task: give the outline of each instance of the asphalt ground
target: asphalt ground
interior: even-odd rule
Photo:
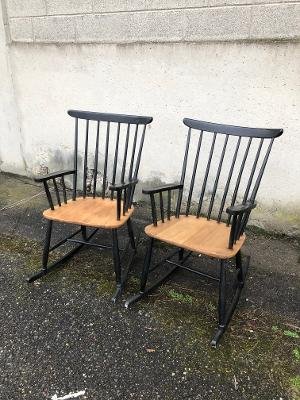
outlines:
[[[149,222],[149,209],[143,204],[137,206],[134,219],[139,247],[123,300],[114,305],[110,300],[114,289],[114,278],[111,254],[94,248],[83,249],[62,267],[32,284],[26,283],[26,277],[40,268],[45,225],[40,213],[47,205],[41,187],[22,177],[0,174],[0,305],[0,400],[39,400],[64,397],[70,393],[78,393],[78,399],[161,399],[165,400],[190,399],[225,399],[296,400],[300,397],[299,266],[299,240],[280,236],[249,230],[244,253],[252,258],[245,289],[231,323],[217,350],[210,347],[210,341],[216,326],[217,288],[215,284],[185,272],[179,273],[152,295],[127,310],[123,307],[125,299],[138,290],[139,275],[145,252],[146,238],[143,233],[143,226]],[[217,265],[213,260],[197,256],[190,262],[205,271],[217,273]],[[71,228],[62,225],[55,228],[55,239],[62,237]],[[109,243],[109,232],[99,232],[94,241]],[[155,254],[157,260],[170,250],[164,246],[157,246]],[[126,230],[120,233],[121,242],[126,240]]]

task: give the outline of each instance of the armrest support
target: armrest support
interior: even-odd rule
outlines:
[[[178,189],[182,189],[183,187],[183,185],[181,184],[168,184],[159,187],[147,189],[143,189],[142,192],[144,194],[150,194],[148,195],[159,193],[166,191],[174,190]]]
[[[160,213],[162,222],[164,222],[164,211],[163,196],[163,192],[168,192],[167,216],[168,219],[170,219],[171,209],[171,191],[179,189],[183,189],[183,184],[169,184],[158,187],[147,189],[143,189],[141,193],[150,195],[151,207],[153,225],[157,227],[157,212],[156,208],[155,195],[159,194],[160,209]]]
[[[75,172],[74,168],[73,170],[64,170],[55,172],[42,176],[38,176],[34,178],[34,181],[37,182],[43,182],[48,180],[53,179],[67,175],[74,174]]]
[[[48,184],[48,180],[53,180],[54,187],[57,200],[57,201],[60,207],[61,206],[61,202],[58,187],[56,182],[55,179],[60,177],[62,178],[66,175],[74,174],[76,172],[73,168],[73,170],[64,170],[51,173],[44,176],[39,176],[34,178],[35,182],[42,182],[44,186],[45,191],[51,210],[54,210],[54,206],[51,194],[49,188]],[[65,186],[64,179],[63,182],[63,186],[64,202],[67,203],[66,187]]]
[[[117,191],[117,220],[120,220],[121,214],[121,208],[122,192],[124,192],[123,199],[123,216],[128,210],[128,208],[131,208],[131,205],[133,197],[135,185],[138,183],[138,179],[134,179],[129,181],[121,183],[110,185],[109,188],[112,192],[111,198],[113,198],[113,191]]]
[[[227,208],[226,211],[229,215],[239,215],[244,213],[248,211],[250,211],[256,207],[256,203],[253,203],[247,202],[244,204],[238,204]]]
[[[232,222],[229,240],[229,249],[233,249],[233,244],[238,240],[243,233],[252,209],[256,208],[256,203],[248,202],[244,204],[240,204],[229,207],[226,210],[230,217],[232,216]]]

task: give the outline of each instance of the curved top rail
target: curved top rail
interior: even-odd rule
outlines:
[[[68,113],[71,117],[88,120],[100,121],[115,122],[119,123],[136,124],[148,124],[152,122],[153,118],[145,116],[127,115],[123,114],[101,113],[95,112],[76,110],[69,110]]]
[[[186,118],[184,118],[183,123],[190,128],[204,131],[218,133],[227,134],[235,136],[251,137],[256,138],[267,138],[272,139],[281,136],[283,132],[283,129],[275,129],[253,128],[245,127],[229,125],[214,123],[203,121]]]

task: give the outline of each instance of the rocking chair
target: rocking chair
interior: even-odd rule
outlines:
[[[127,300],[126,307],[148,295],[180,268],[219,282],[218,325],[216,332],[211,342],[212,346],[216,347],[230,321],[239,300],[244,283],[250,259],[246,257],[242,260],[241,250],[246,238],[244,233],[251,211],[256,205],[255,200],[274,140],[284,132],[280,129],[260,129],[218,124],[194,120],[185,118],[183,122],[188,128],[187,140],[180,183],[167,185],[142,191],[150,196],[153,223],[145,228],[149,241],[140,283],[140,292]],[[221,261],[218,276],[205,273],[190,267],[185,264],[192,253],[202,254]],[[150,268],[153,246],[155,239],[177,247],[173,253]],[[226,284],[226,272],[230,265],[229,260],[234,258],[237,274],[233,288],[234,295],[229,300]],[[148,274],[164,263],[173,266],[162,278],[147,288]],[[176,210],[171,211],[172,194],[177,193]],[[200,159],[204,165],[202,177],[198,177],[198,163]],[[193,203],[193,193],[198,192],[197,201]],[[172,259],[177,253],[179,257],[178,263]],[[189,184],[184,193],[184,184],[188,179]],[[187,165],[191,172],[187,180]],[[183,193],[188,200],[183,204]],[[159,210],[155,207],[158,196]],[[219,199],[218,207],[215,206],[215,199]],[[160,221],[156,216],[160,212]]]
[[[51,173],[45,176],[38,177],[34,180],[43,183],[50,208],[44,211],[43,215],[47,220],[47,228],[42,260],[42,269],[27,279],[28,282],[32,282],[45,275],[60,265],[72,256],[85,245],[93,246],[102,249],[112,249],[117,289],[113,297],[113,302],[120,296],[124,288],[129,267],[122,274],[117,231],[126,223],[129,237],[129,242],[126,248],[130,245],[134,254],[137,251],[132,227],[131,218],[134,210],[132,205],[135,188],[138,181],[138,174],[147,124],[153,122],[151,117],[111,114],[71,110],[67,113],[75,119],[74,167],[72,169]],[[80,225],[79,229],[67,237],[50,247],[52,228],[53,222]],[[49,253],[67,242],[78,245],[61,258],[48,266]],[[99,228],[110,230],[112,235],[112,246],[91,242],[90,239],[95,235]],[[73,181],[72,196],[69,200],[65,177],[72,175]],[[52,189],[55,193],[57,204],[55,206],[51,193]],[[80,174],[80,161],[83,157],[83,174]],[[81,125],[85,132],[81,137],[79,133]],[[80,152],[82,137],[84,142],[83,150]],[[88,234],[87,227],[95,228]],[[79,234],[81,235],[81,239],[74,238]],[[53,190],[48,184],[53,183]],[[61,189],[59,191],[59,183],[60,179]],[[83,186],[78,187],[81,181]],[[100,185],[100,191],[96,190]]]

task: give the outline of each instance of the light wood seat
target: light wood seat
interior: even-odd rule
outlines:
[[[54,210],[48,209],[43,212],[43,216],[47,219],[62,222],[92,227],[113,229],[121,227],[129,219],[133,212],[134,208],[129,209],[125,216],[121,215],[120,220],[117,220],[117,201],[106,198],[105,199],[88,197],[84,198],[80,197],[75,200],[77,201],[68,200],[67,204],[63,204],[60,206],[55,206]],[[123,208],[123,204],[121,204],[121,211]]]
[[[205,218],[198,218],[195,216],[190,215],[188,216],[180,216],[179,218],[171,217],[171,219],[164,222],[158,221],[156,228],[153,224],[146,226],[145,233],[149,236],[172,245],[192,251],[221,259],[228,259],[235,256],[242,246],[245,240],[245,235],[242,235],[238,241],[234,244],[233,249],[229,249],[228,247],[230,231],[231,227],[221,222],[219,223],[214,220],[208,220]]]

